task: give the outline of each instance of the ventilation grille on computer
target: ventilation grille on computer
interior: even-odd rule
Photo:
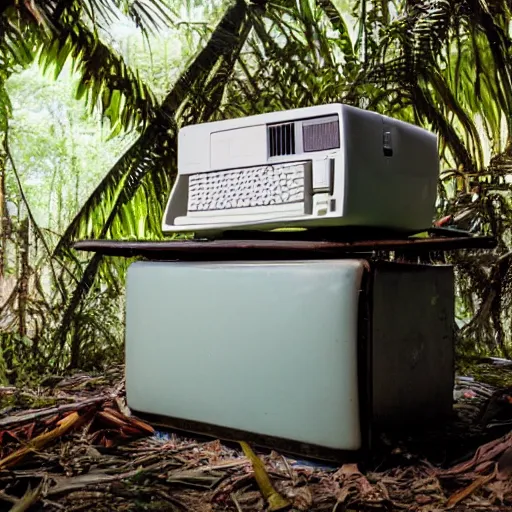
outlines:
[[[338,116],[327,116],[319,118],[287,123],[284,123],[268,126],[268,135],[269,157],[273,157],[293,155],[299,152],[309,152],[322,151],[336,149],[340,147],[340,129]],[[296,142],[296,132],[299,138]]]
[[[287,123],[278,125],[270,126],[268,127],[269,143],[269,156],[271,157],[295,154],[295,127],[294,123]]]
[[[304,122],[302,127],[303,133],[303,146],[304,152],[323,151],[341,147],[340,146],[339,122],[337,116],[335,117],[331,117]]]

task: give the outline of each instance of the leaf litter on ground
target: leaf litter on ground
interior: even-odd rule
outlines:
[[[34,391],[0,387],[0,407],[2,396],[9,396],[11,407],[0,419],[0,510],[25,511],[133,511],[137,510],[194,511],[200,512],[286,510],[309,511],[380,511],[403,510],[425,512],[448,510],[495,511],[512,510],[512,435],[510,425],[492,429],[475,426],[475,418],[496,390],[475,381],[460,379],[456,388],[456,419],[440,431],[409,434],[405,440],[383,435],[378,454],[364,464],[347,463],[338,467],[293,459],[272,451],[255,451],[243,442],[236,449],[216,440],[202,440],[173,433],[158,432],[146,422],[133,416],[127,406],[124,394],[123,368],[118,368],[101,377],[83,374],[62,378]],[[51,405],[30,410],[11,402],[16,393],[42,397]],[[449,449],[459,439],[463,460],[449,461]],[[435,460],[434,453],[444,454],[444,463]]]

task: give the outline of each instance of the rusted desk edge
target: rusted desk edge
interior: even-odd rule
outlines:
[[[75,250],[93,252],[107,256],[128,257],[173,257],[177,258],[192,254],[211,255],[220,255],[236,252],[238,256],[242,253],[312,253],[335,254],[383,251],[396,251],[418,253],[460,250],[467,249],[492,249],[496,247],[497,243],[493,237],[463,237],[443,238],[425,238],[398,240],[381,240],[344,242],[334,241],[255,240],[226,240],[204,241],[199,240],[146,242],[142,241],[84,240],[76,242],[73,246]]]

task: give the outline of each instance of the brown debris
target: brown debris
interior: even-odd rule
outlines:
[[[447,502],[446,507],[450,509],[454,507],[463,500],[475,492],[475,491],[489,482],[496,476],[496,472],[494,471],[489,475],[481,476],[475,480],[468,486],[458,491],[449,498]]]
[[[401,457],[398,462],[381,468],[379,463],[365,469],[359,464],[346,464],[330,469],[298,463],[275,452],[254,457],[251,449],[237,450],[228,448],[219,441],[200,442],[175,435],[158,433],[148,424],[132,415],[126,405],[121,371],[102,377],[90,377],[83,374],[60,380],[54,387],[24,393],[52,400],[52,405],[34,410],[18,410],[14,407],[0,422],[0,509],[20,511],[40,509],[47,511],[120,511],[145,510],[215,512],[223,511],[244,512],[269,510],[269,502],[279,496],[276,510],[282,506],[295,511],[395,511],[433,512],[446,510],[498,512],[512,508],[512,433],[483,443],[461,462],[443,469],[421,457],[410,455],[406,444],[389,446],[389,456]],[[9,388],[8,397],[15,396],[17,391]]]
[[[497,476],[496,474],[498,480],[505,480],[512,479],[512,446],[503,452],[497,463]]]
[[[73,412],[59,421],[56,428],[49,432],[41,434],[33,439],[25,446],[19,449],[0,460],[0,470],[14,466],[22,461],[27,455],[33,451],[40,450],[48,444],[57,439],[63,436],[79,423],[81,417],[77,412]]]
[[[494,440],[478,448],[474,456],[471,460],[462,463],[440,474],[441,477],[451,477],[457,475],[464,474],[472,470],[479,472],[483,471],[493,461],[512,446],[512,433],[500,439]]]

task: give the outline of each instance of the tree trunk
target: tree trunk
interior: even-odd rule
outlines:
[[[8,215],[6,201],[6,184],[5,186],[7,156],[4,147],[4,137],[3,134],[0,138],[0,215],[0,288],[5,275],[6,257],[7,259],[6,251],[8,232]]]
[[[18,295],[18,309],[19,333],[22,337],[27,335],[27,320],[26,313],[28,297],[29,267],[29,224],[28,217],[21,222],[19,234],[20,252],[20,273]]]

